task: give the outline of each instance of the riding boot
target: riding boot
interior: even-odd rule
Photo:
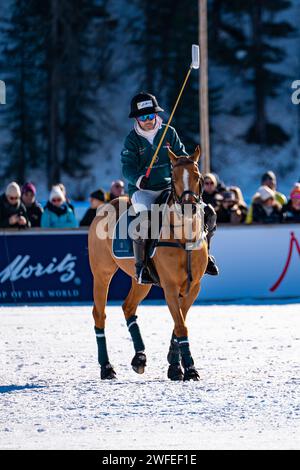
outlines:
[[[135,258],[136,264],[135,262],[136,271],[135,278],[139,284],[152,284],[153,282],[150,276],[146,264],[145,266],[146,252],[146,248],[147,240],[141,239],[143,238],[133,239],[133,250]]]
[[[210,249],[210,243],[212,236],[213,236],[216,229],[216,220],[217,218],[216,213],[213,207],[209,204],[207,205],[206,205],[204,209],[205,215],[205,223],[207,230],[207,240],[208,252]],[[205,273],[211,275],[217,275],[219,274],[219,270],[216,264],[215,258],[212,255],[208,254],[208,262],[207,266],[206,271]]]

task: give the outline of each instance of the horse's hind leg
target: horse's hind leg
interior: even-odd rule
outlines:
[[[143,374],[146,364],[145,346],[143,341],[137,321],[136,311],[139,304],[146,296],[151,289],[151,285],[138,285],[134,278],[132,281],[132,285],[129,293],[122,306],[129,331],[134,344],[135,354],[134,358],[132,360],[131,364],[134,371],[140,374]]]
[[[116,374],[109,360],[107,349],[105,333],[105,322],[106,316],[105,309],[109,284],[114,272],[107,274],[102,274],[94,277],[94,298],[93,315],[95,323],[95,330],[98,352],[98,359],[101,369],[101,379],[115,379]]]

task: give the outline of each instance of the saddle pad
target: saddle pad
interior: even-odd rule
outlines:
[[[113,235],[112,250],[114,257],[118,258],[118,259],[122,258],[126,259],[130,258],[134,258],[133,247],[133,242],[129,235],[128,230],[130,223],[134,220],[135,216],[130,216],[128,213],[129,208],[126,212],[124,212],[118,220]],[[159,197],[156,201],[157,204],[167,204],[168,199],[170,194],[170,190],[165,190]],[[153,259],[156,249],[156,240],[152,240],[150,244],[149,249],[148,257]],[[124,232],[124,228],[125,227],[126,238],[121,238],[120,235],[121,228]],[[126,226],[122,225],[126,223]]]
[[[135,217],[128,215],[128,211],[124,212],[118,220],[113,235],[112,250],[114,257],[118,258],[118,259],[122,258],[126,259],[130,258],[134,258],[133,247],[133,241],[130,237],[128,232],[129,224],[133,221]],[[126,238],[120,238],[120,227],[125,223],[126,225],[126,230],[127,234]],[[150,249],[150,253],[147,255],[151,258],[155,255],[155,247],[151,245]],[[127,222],[125,221],[127,216]]]

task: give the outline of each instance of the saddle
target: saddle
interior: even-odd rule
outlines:
[[[130,236],[129,229],[130,224],[135,218],[135,216],[129,214],[130,207],[118,218],[114,231],[112,243],[112,248],[113,256],[118,259],[134,259],[133,246],[133,241]],[[162,216],[159,219],[159,227],[158,236],[154,239],[149,239],[146,249],[146,263],[154,284],[159,285],[159,279],[154,266],[151,260],[155,254],[162,226]],[[171,192],[170,188],[161,193],[159,197],[155,200],[155,204],[162,205],[167,205]]]

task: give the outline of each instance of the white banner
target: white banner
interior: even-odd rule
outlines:
[[[220,270],[220,275],[216,277],[205,275],[198,300],[226,300],[296,298],[300,298],[300,225],[288,225],[256,226],[219,226],[211,244],[211,254],[215,256]]]

